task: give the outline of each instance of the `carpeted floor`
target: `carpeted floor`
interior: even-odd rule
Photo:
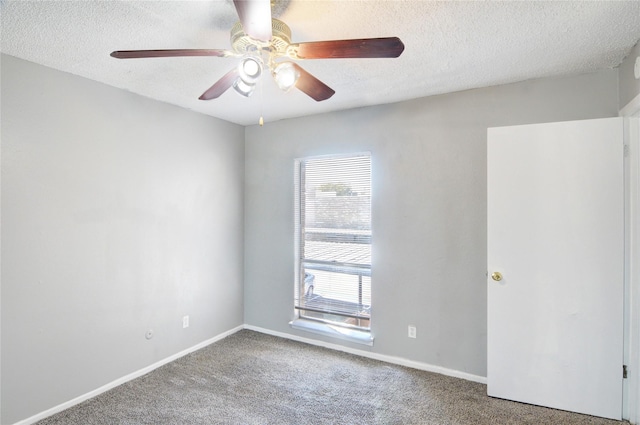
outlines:
[[[619,422],[487,397],[485,385],[394,365],[249,331],[243,330],[222,340],[38,423],[42,425],[105,425],[128,424],[178,425],[207,424],[267,425],[284,424],[299,425],[326,424],[347,425],[498,424],[576,424],[611,425]]]

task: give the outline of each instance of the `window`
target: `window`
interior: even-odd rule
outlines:
[[[366,331],[370,330],[371,296],[371,158],[368,153],[348,156],[314,157],[296,161],[296,241],[297,271],[295,305],[299,318]]]

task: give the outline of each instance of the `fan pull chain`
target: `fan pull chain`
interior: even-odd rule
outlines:
[[[260,112],[259,125],[262,127],[264,125],[263,112],[263,87],[264,81],[261,81],[260,84]]]

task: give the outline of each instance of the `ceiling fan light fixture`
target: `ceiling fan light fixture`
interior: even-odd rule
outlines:
[[[261,75],[262,71],[262,63],[257,59],[253,57],[247,57],[240,62],[239,67],[239,71],[240,77],[245,83],[250,84],[255,83]]]
[[[250,97],[253,92],[255,88],[255,83],[249,83],[245,82],[242,78],[237,78],[233,85],[234,90],[238,93],[245,97]]]
[[[284,62],[275,67],[273,73],[276,83],[281,90],[286,91],[290,90],[295,85],[298,80],[300,76],[299,72],[296,68],[293,63],[289,62]]]
[[[243,96],[247,97],[251,96],[255,88],[257,80],[259,79],[262,73],[263,65],[261,59],[251,56],[243,58],[238,65],[238,74],[239,76],[233,84],[234,90]]]

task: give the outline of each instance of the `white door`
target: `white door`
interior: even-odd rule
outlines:
[[[623,160],[623,123],[621,118],[494,128],[488,131],[488,395],[533,404],[620,420],[622,411],[624,213]]]

